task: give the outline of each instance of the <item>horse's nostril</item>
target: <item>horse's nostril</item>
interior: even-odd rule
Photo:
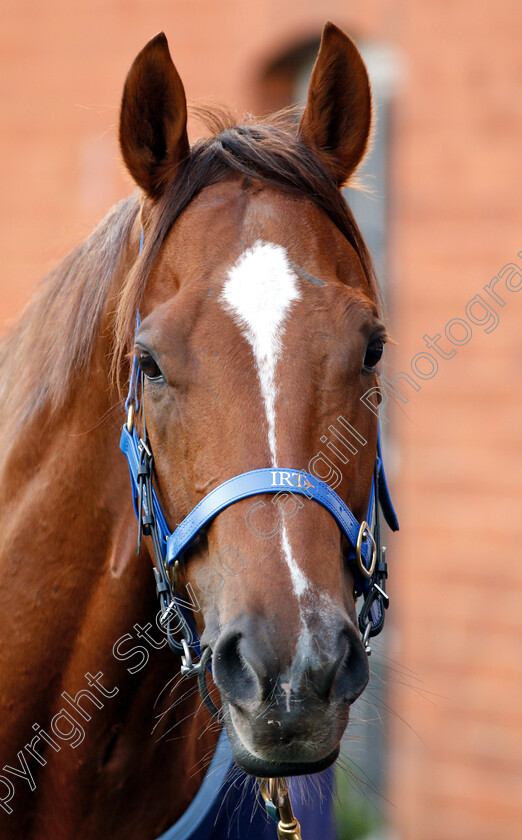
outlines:
[[[213,675],[216,683],[222,695],[236,704],[251,701],[257,697],[258,691],[258,685],[254,675],[241,653],[240,646],[242,636],[241,632],[232,632],[219,638],[215,647],[212,660],[213,666]]]
[[[314,657],[307,663],[303,663],[304,669],[303,674],[304,684],[309,686],[321,700],[326,700],[330,697],[340,669],[342,668],[347,652],[348,645],[345,636],[341,634],[336,648],[329,651],[329,656],[318,658]]]
[[[341,695],[346,702],[353,703],[360,696],[367,684],[369,677],[369,672],[368,657],[356,633],[346,632],[347,648],[343,662],[338,672],[334,687],[337,694]]]

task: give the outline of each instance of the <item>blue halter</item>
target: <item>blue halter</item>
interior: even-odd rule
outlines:
[[[177,597],[166,568],[177,567],[190,543],[222,510],[242,499],[266,493],[302,495],[319,503],[333,516],[350,545],[348,558],[354,575],[355,595],[364,595],[364,604],[359,616],[359,624],[367,652],[371,653],[368,638],[380,632],[384,623],[384,611],[390,602],[385,590],[387,571],[384,548],[380,542],[379,507],[393,532],[400,528],[391,499],[382,462],[379,429],[374,470],[366,519],[360,524],[346,504],[328,484],[303,470],[263,468],[246,472],[229,479],[215,488],[197,504],[172,533],[169,529],[152,482],[153,460],[144,427],[143,439],[139,438],[134,422],[134,414],[139,409],[140,369],[134,354],[125,408],[129,414],[121,432],[120,447],[127,459],[130,472],[134,507],[139,524],[138,550],[142,533],[152,536],[156,558],[154,573],[164,621],[168,628],[174,613],[178,622],[176,629],[183,633],[182,643],[177,642],[169,631],[168,636],[171,647],[184,656],[184,673],[196,673],[197,665],[193,667],[189,647],[193,647],[199,655],[199,641],[191,619]],[[140,234],[139,253],[143,250],[144,234],[142,227]],[[136,332],[140,324],[139,310],[136,315]]]
[[[121,434],[120,447],[127,460],[130,472],[133,502],[139,529],[138,550],[142,533],[152,537],[154,549],[154,575],[162,612],[161,616],[171,648],[182,657],[181,673],[197,675],[202,697],[210,711],[218,717],[219,713],[209,697],[205,675],[210,666],[210,649],[206,648],[197,664],[192,662],[191,647],[200,655],[199,641],[192,617],[176,593],[177,568],[194,538],[222,511],[239,500],[263,494],[283,494],[306,497],[319,503],[333,516],[350,547],[348,557],[354,576],[356,596],[364,594],[364,603],[359,615],[359,625],[367,653],[371,653],[368,639],[381,631],[389,601],[385,586],[387,571],[384,548],[380,541],[379,507],[390,528],[395,531],[399,526],[386,481],[382,459],[379,432],[368,510],[366,519],[360,524],[346,504],[328,484],[306,471],[276,468],[263,468],[249,471],[228,479],[205,496],[173,531],[169,530],[153,484],[153,460],[144,425],[143,436],[139,437],[134,421],[140,402],[140,384],[143,380],[137,360],[134,354],[125,409],[129,412]],[[231,748],[224,728],[214,758],[200,790],[184,815],[158,840],[204,840],[211,837],[229,836],[229,826],[217,827],[217,803],[221,787],[233,764]],[[244,829],[238,828],[238,837],[255,828],[249,811],[243,815]],[[266,824],[256,819],[255,831],[260,840],[271,835]],[[326,830],[325,817],[317,815],[324,840],[333,835],[333,826]],[[181,642],[174,638],[174,632],[181,632]],[[175,572],[173,583],[168,572],[169,568]],[[143,229],[140,238],[140,253],[143,246]],[[174,631],[170,625],[173,619],[177,622]],[[141,321],[137,312],[136,329]]]
[[[360,626],[366,642],[381,629],[388,600],[383,586],[387,573],[383,550],[380,546],[378,508],[380,507],[390,528],[397,531],[398,523],[389,492],[383,466],[379,436],[367,516],[361,524],[337,493],[325,482],[303,470],[263,468],[246,472],[231,478],[216,487],[198,503],[172,533],[169,529],[151,480],[146,488],[141,480],[147,469],[143,460],[149,458],[152,472],[152,456],[146,440],[140,439],[134,423],[126,422],[122,429],[120,447],[127,459],[130,472],[135,511],[139,521],[154,534],[159,573],[183,560],[184,553],[196,536],[224,509],[242,499],[262,494],[291,494],[312,499],[326,508],[336,521],[350,546],[348,558],[354,574],[356,593],[366,596]],[[190,619],[173,592],[170,598],[165,598],[162,607],[166,611],[174,600],[177,613],[183,615],[187,644],[197,649],[197,638]],[[140,369],[134,356],[126,407],[130,412],[139,407]],[[156,573],[159,597],[165,584]]]
[[[362,523],[358,522],[346,504],[328,484],[304,470],[262,468],[243,473],[227,480],[214,489],[198,503],[173,532],[169,530],[155,491],[152,492],[152,504],[163,548],[162,559],[172,567],[176,560],[181,560],[185,550],[202,528],[209,524],[222,510],[239,500],[264,493],[276,494],[285,493],[305,496],[316,501],[326,508],[335,519],[351,546],[350,559],[355,559],[358,538],[361,533],[360,555],[363,563],[356,572],[364,592],[367,588],[363,580],[368,580],[374,570],[375,543],[369,527],[361,534]],[[135,509],[137,513],[138,485],[138,472],[140,461],[140,441],[134,425],[130,432],[126,423],[122,430],[120,446],[129,463]],[[371,523],[374,517],[376,494],[376,481],[373,477],[366,523]],[[387,502],[395,517],[385,479],[379,447],[377,461],[387,497]],[[398,525],[395,518],[391,527],[397,531]]]

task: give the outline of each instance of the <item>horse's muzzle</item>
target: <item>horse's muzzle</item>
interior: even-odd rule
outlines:
[[[289,775],[318,772],[331,764],[337,757],[340,741],[348,720],[349,707],[366,686],[369,676],[368,659],[356,630],[351,623],[337,615],[330,617],[317,638],[304,631],[299,638],[293,660],[285,664],[284,656],[288,656],[288,635],[282,632],[280,650],[276,636],[262,632],[260,618],[249,616],[230,623],[220,635],[214,647],[213,676],[222,698],[227,726],[236,761],[247,772],[257,775]]]

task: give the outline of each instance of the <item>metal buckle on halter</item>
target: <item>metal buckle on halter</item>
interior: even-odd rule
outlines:
[[[194,662],[192,658],[192,654],[186,639],[183,637],[181,640],[181,644],[183,651],[181,654],[181,659],[182,663],[180,671],[183,676],[198,676],[203,671],[204,674],[208,662],[211,657],[212,653],[211,649],[205,648],[204,653],[197,662]]]
[[[153,458],[151,450],[145,441],[141,437],[139,440],[138,449],[141,454],[145,453],[148,458],[151,463]]]
[[[376,626],[369,616],[372,605],[379,600],[383,611],[389,607],[389,595],[374,581],[367,595],[359,617],[359,624],[362,634],[362,641],[367,655],[371,655],[371,648],[369,642],[370,637],[378,635],[382,628],[384,621],[384,614]]]
[[[355,548],[355,557],[358,568],[362,575],[367,579],[371,578],[375,569],[377,558],[377,548],[370,527],[366,521],[363,521],[360,527]],[[361,553],[362,543],[363,539],[369,539],[371,542],[372,550],[370,567],[366,569]]]
[[[366,653],[369,657],[371,654],[371,647],[369,643],[369,640],[373,624],[371,620],[369,620],[362,636],[362,642]]]
[[[386,548],[383,546],[380,550],[380,558],[376,568],[375,580],[373,580],[367,593],[359,616],[359,626],[362,636],[362,641],[366,652],[369,656],[371,652],[369,641],[370,637],[374,637],[380,633],[384,624],[384,611],[388,608],[390,599],[385,590],[385,581],[387,577]],[[379,602],[381,609],[381,616],[375,624],[370,617],[372,607],[375,602]]]
[[[160,616],[159,621],[162,626],[166,626],[171,618],[178,613],[178,606],[175,600],[173,598],[168,605],[163,609]],[[158,595],[162,594],[157,587]],[[168,589],[164,590],[168,592]]]
[[[210,695],[206,680],[206,672],[212,657],[212,651],[210,647],[203,648],[199,661],[193,663],[192,656],[189,647],[185,638],[181,638],[181,643],[183,650],[181,657],[182,663],[180,671],[182,676],[196,676],[201,697],[208,711],[221,723],[223,719],[221,710],[216,707]]]

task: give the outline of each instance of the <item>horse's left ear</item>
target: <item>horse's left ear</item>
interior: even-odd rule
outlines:
[[[371,93],[367,72],[361,56],[352,40],[333,24],[329,22],[324,27],[319,53],[311,75],[307,103],[300,124],[298,133],[302,140],[316,151],[339,186],[343,184],[361,161],[367,147],[371,124]]]
[[[187,107],[183,85],[171,58],[166,37],[162,32],[150,40],[135,59],[126,79],[121,105],[119,139],[124,160],[130,173],[138,185],[154,200],[160,196],[178,164],[189,155],[189,143],[187,133]]]

